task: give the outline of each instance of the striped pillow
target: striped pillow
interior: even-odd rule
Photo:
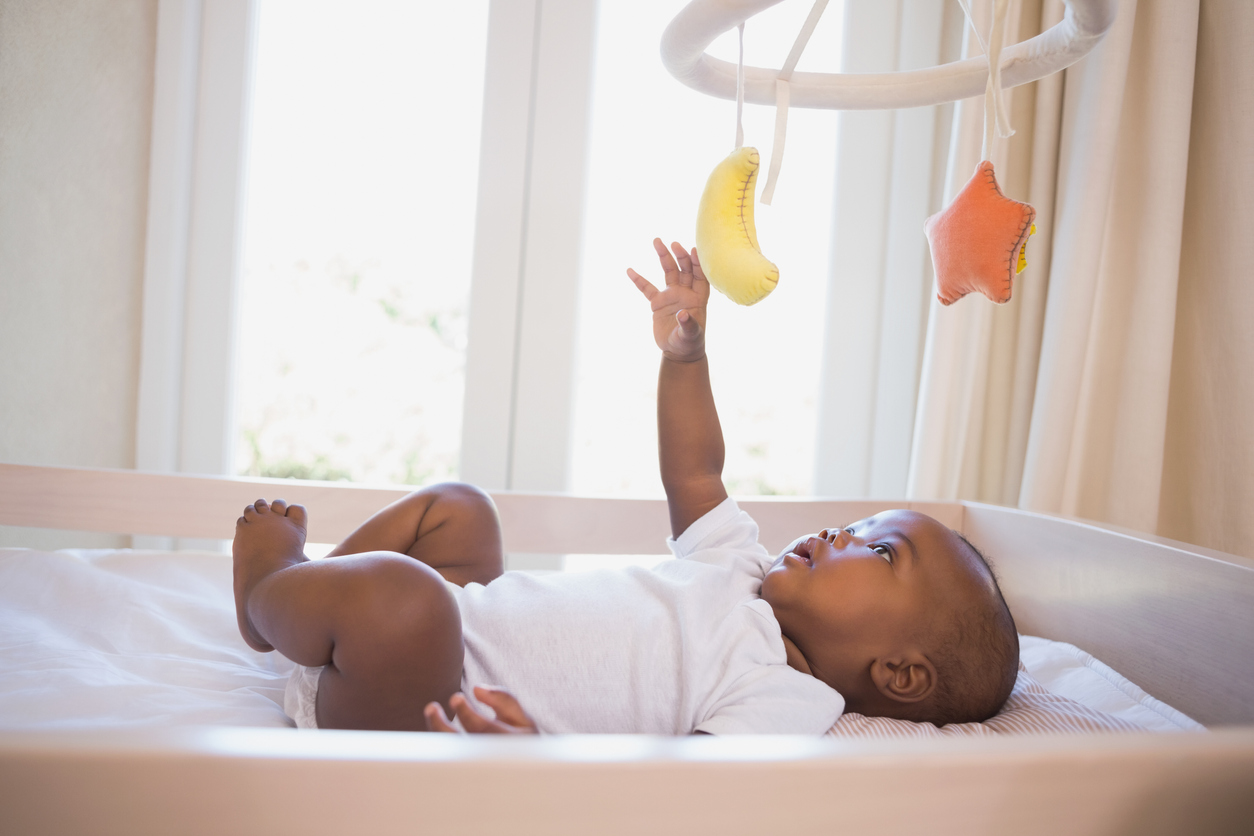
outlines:
[[[1003,709],[994,717],[982,723],[949,724],[939,727],[933,724],[848,713],[839,718],[828,734],[838,737],[877,738],[927,738],[932,737],[1115,731],[1145,731],[1144,727],[1125,719],[1089,708],[1078,702],[1052,693],[1039,683],[1021,664],[1015,686]]]

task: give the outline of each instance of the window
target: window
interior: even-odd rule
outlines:
[[[487,1],[405,3],[259,0],[254,83],[248,144],[238,371],[237,472],[250,475],[423,484],[457,476],[487,25]]]
[[[650,243],[655,236],[692,246],[697,205],[708,174],[733,147],[736,103],[707,97],[680,84],[665,71],[657,55],[661,34],[678,7],[667,0],[602,0],[598,25],[580,299],[571,490],[582,495],[644,495],[661,493],[655,446],[655,396],[658,353],[651,339],[648,305],[624,274],[629,265],[658,283],[662,277]],[[756,208],[756,223],[763,252],[780,267],[780,286],[752,308],[739,307],[715,292],[711,302],[708,340],[713,383],[727,446],[724,480],[732,494],[807,494],[812,492],[820,359],[823,343],[833,184],[836,159],[836,112],[793,109],[789,113],[787,150],[773,204]],[[748,65],[780,67],[809,11],[808,3],[778,5],[747,22],[744,57]],[[835,2],[826,11],[801,60],[802,71],[839,70],[842,10]],[[761,151],[760,191],[773,138],[774,108],[746,105],[745,142]],[[718,39],[709,51],[724,60],[736,61],[735,30]]]

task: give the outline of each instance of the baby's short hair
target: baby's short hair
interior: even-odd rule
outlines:
[[[930,656],[937,670],[937,686],[931,698],[917,705],[922,716],[915,718],[941,725],[952,723],[983,722],[998,713],[1011,693],[1017,677],[1019,654],[1017,630],[989,560],[964,536],[955,532],[986,569],[992,582],[992,595],[988,596],[984,606],[964,608],[941,635]]]

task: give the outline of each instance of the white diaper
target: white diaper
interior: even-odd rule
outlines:
[[[296,724],[297,728],[312,729],[318,728],[316,718],[316,701],[319,678],[324,668],[323,666],[310,668],[299,665],[295,665],[286,685],[284,697],[284,711]]]

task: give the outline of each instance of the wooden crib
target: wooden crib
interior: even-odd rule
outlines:
[[[223,727],[0,732],[0,821],[7,833],[488,833],[937,833],[1250,833],[1254,824],[1254,561],[1107,526],[974,503],[850,501],[771,498],[740,503],[759,522],[766,547],[781,548],[795,533],[897,507],[916,507],[964,533],[993,558],[1021,632],[1079,645],[1153,694],[1211,728],[1208,734],[1102,734],[883,742],[783,737],[678,739],[643,736],[556,736],[525,739]],[[335,543],[371,513],[406,492],[401,488],[2,464],[0,468],[0,524],[122,534],[227,539],[243,506],[260,496],[304,503],[311,511],[310,541]],[[664,501],[495,492],[509,553],[657,554],[669,528]]]

